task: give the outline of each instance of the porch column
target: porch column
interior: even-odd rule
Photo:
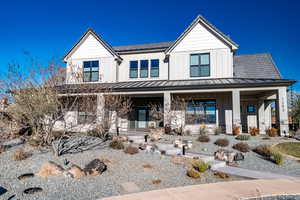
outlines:
[[[264,134],[265,132],[266,127],[265,126],[265,104],[264,100],[260,100],[258,103],[258,127],[261,134]]]
[[[164,92],[164,127],[166,124],[170,124],[170,120],[171,104],[171,93],[169,92]]]
[[[265,103],[265,111],[264,115],[265,119],[265,129],[271,128],[272,126],[272,116],[271,107],[272,101],[268,101],[266,102]]]
[[[240,104],[240,91],[238,89],[234,89],[232,92],[232,112],[233,126],[239,126],[241,131],[242,131],[241,126],[241,121]]]
[[[96,122],[99,123],[101,123],[103,118],[105,114],[104,112],[105,100],[103,93],[99,93],[98,95],[97,93],[97,108],[96,115],[97,113],[97,118]]]
[[[288,121],[288,114],[287,97],[287,89],[286,87],[282,87],[278,89],[278,107],[277,105],[278,111],[278,117],[280,133],[281,136],[285,136],[288,135],[289,130]]]

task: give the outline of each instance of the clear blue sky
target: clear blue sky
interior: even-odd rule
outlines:
[[[7,69],[7,64],[13,61],[23,64],[24,60],[21,53],[24,49],[44,63],[52,57],[62,57],[90,26],[111,45],[121,45],[174,40],[192,21],[199,13],[224,33],[230,35],[231,39],[240,45],[238,54],[248,54],[266,52],[271,53],[284,78],[299,79],[300,75],[300,56],[299,52],[300,42],[300,1],[295,0],[285,1],[274,0],[266,1],[260,0],[240,1],[214,1],[210,0],[206,1],[197,0],[193,1],[188,0],[180,1],[157,1],[153,0],[147,1],[140,0],[136,1],[90,1],[86,0],[68,1],[58,0],[20,1],[9,0],[1,2],[0,11],[0,73]],[[294,86],[300,92],[300,83]]]

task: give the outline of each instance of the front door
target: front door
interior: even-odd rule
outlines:
[[[143,108],[139,108],[141,109],[138,109],[138,114],[137,112],[138,116],[137,114],[138,121],[137,119],[138,123],[138,128],[146,128],[147,126],[147,110]]]

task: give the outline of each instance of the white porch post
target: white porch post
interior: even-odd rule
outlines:
[[[170,124],[171,123],[169,118],[168,116],[171,110],[171,93],[169,92],[164,92],[164,127],[166,124]]]
[[[271,101],[267,101],[266,103],[265,101],[265,111],[264,115],[265,119],[265,129],[271,128],[272,126],[272,117],[271,106],[272,102]]]
[[[234,89],[233,91],[232,89],[232,112],[233,126],[239,126],[241,131],[241,121],[240,104],[240,91],[238,89]]]
[[[277,105],[278,111],[278,119],[279,123],[280,135],[283,136],[288,135],[289,130],[288,121],[288,114],[287,97],[287,89],[286,87],[282,87],[278,89],[278,107]]]
[[[260,133],[264,134],[265,132],[266,127],[265,126],[265,104],[264,100],[260,100],[258,103],[258,126]]]
[[[97,123],[101,123],[104,116],[104,112],[105,100],[104,95],[100,93],[101,94],[97,94],[97,113],[96,111],[97,117]]]

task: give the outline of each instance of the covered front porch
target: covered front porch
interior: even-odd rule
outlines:
[[[192,90],[161,91],[137,92],[129,92],[125,93],[132,99],[132,111],[128,114],[128,118],[124,118],[119,120],[120,131],[124,133],[134,131],[146,131],[151,127],[162,127],[167,124],[171,124],[175,128],[174,126],[182,125],[185,131],[195,134],[199,133],[200,125],[203,124],[211,128],[220,127],[224,133],[231,134],[234,126],[239,126],[242,133],[248,133],[250,128],[258,128],[263,135],[267,129],[272,128],[272,120],[271,109],[275,110],[277,122],[274,127],[280,129],[280,135],[284,135],[288,134],[288,113],[287,106],[286,87],[279,87],[277,88],[250,88],[228,89]],[[161,104],[165,114],[171,110],[175,114],[177,122],[170,120],[165,116],[163,122],[157,122],[151,117],[150,104]],[[185,108],[180,110],[172,108],[172,102],[178,97],[185,100],[186,104]]]

